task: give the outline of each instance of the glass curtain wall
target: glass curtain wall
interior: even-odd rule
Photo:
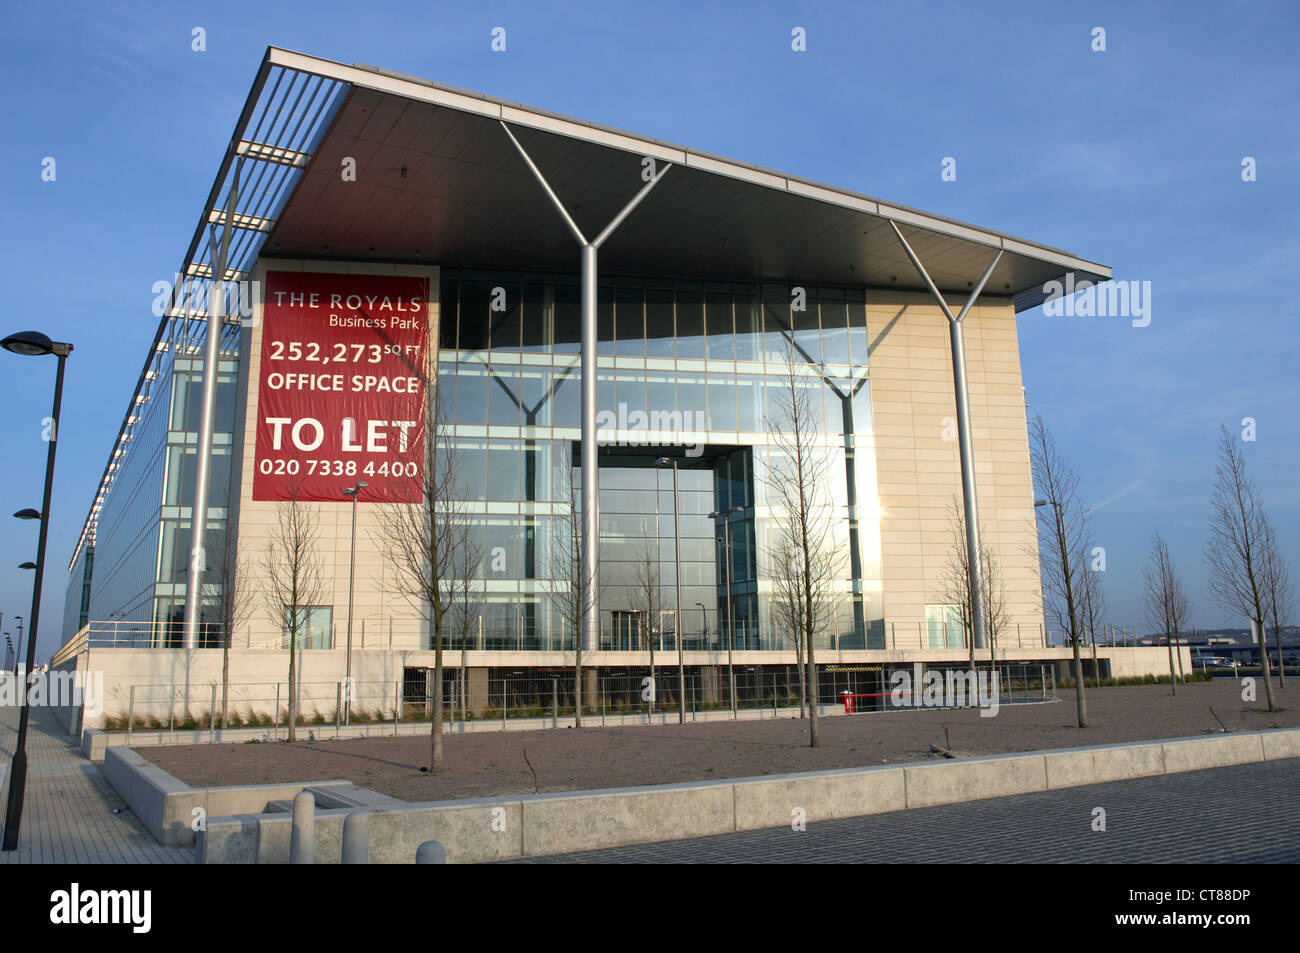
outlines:
[[[679,630],[685,645],[758,649],[790,647],[773,623],[771,549],[778,537],[780,511],[771,486],[781,467],[779,394],[793,371],[808,415],[830,505],[825,514],[835,564],[832,609],[817,640],[825,647],[884,648],[879,531],[867,364],[868,341],[864,290],[615,277],[599,284],[597,402],[601,447],[601,646],[674,650]],[[578,500],[580,296],[577,276],[443,269],[439,336],[439,386],[449,401],[462,493],[473,514],[473,533],[483,550],[482,598],[465,627],[457,620],[451,643],[495,649],[573,650],[573,627],[565,611],[572,519],[569,500]],[[657,455],[678,458],[682,548],[682,619],[677,621],[672,469],[653,466]],[[729,535],[730,553],[717,539]]]

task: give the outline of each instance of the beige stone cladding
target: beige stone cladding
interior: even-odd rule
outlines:
[[[926,293],[868,291],[869,368],[880,502],[884,599],[888,634],[900,648],[918,646],[927,604],[942,604],[943,577],[953,544],[949,524],[951,504],[962,495],[949,324],[936,302]],[[985,544],[996,555],[1006,585],[1008,628],[998,647],[1038,646],[1043,619],[1024,395],[1020,370],[1016,318],[1010,298],[982,296],[964,321],[979,514]],[[965,300],[949,295],[948,306],[957,314]]]
[[[384,559],[378,537],[377,504],[367,504],[363,495],[357,509],[355,597],[353,617],[353,648],[409,650],[424,648],[424,625],[419,612],[401,595],[393,591],[393,572]],[[262,299],[255,300],[252,326],[246,329],[241,346],[246,411],[243,415],[243,441],[238,524],[238,547],[251,569],[251,578],[260,586],[263,554],[277,529],[277,503],[252,500],[258,414],[257,407],[261,357]],[[341,491],[362,477],[339,477],[339,503],[311,503],[318,514],[325,604],[333,606],[334,646],[342,649],[346,638],[352,507]],[[439,294],[439,269],[435,266],[291,260],[264,258],[257,265],[254,276],[264,290],[267,270],[422,277],[429,279],[427,313],[430,347],[438,340]],[[267,648],[278,647],[281,626],[272,617],[259,590],[254,600],[247,630],[236,633],[236,644]]]

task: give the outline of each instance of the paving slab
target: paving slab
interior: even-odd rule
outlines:
[[[49,709],[33,708],[27,738],[28,768],[24,814],[17,851],[0,852],[0,864],[89,864],[110,863],[193,864],[195,856],[193,848],[167,848],[160,846],[105,778],[100,766],[84,758],[78,737],[70,735]],[[0,768],[4,777],[0,789],[0,812],[7,801],[10,761],[16,746],[19,711],[15,707],[0,708]]]

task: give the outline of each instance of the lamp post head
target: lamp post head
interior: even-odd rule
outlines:
[[[71,344],[53,341],[44,333],[37,331],[22,331],[9,335],[0,341],[0,346],[14,353],[26,356],[41,356],[53,353],[65,357],[73,348]]]
[[[26,520],[40,520],[42,514],[38,511],[32,508],[26,508],[12,514],[16,518]]]
[[[18,568],[28,570],[34,570],[37,568],[35,562],[27,561],[19,564]]]
[[[660,457],[655,460],[654,465],[657,467],[676,466],[676,460],[666,457]]]
[[[39,356],[51,353],[53,349],[53,343],[47,335],[37,331],[25,331],[12,334],[0,341],[0,346],[14,353],[26,356]]]
[[[1044,499],[1040,500],[1034,500],[1034,506],[1035,508],[1049,505],[1056,506],[1055,501],[1051,500]]]

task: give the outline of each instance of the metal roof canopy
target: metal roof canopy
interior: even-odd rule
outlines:
[[[223,277],[233,283],[247,278],[258,256],[395,261],[510,270],[578,271],[579,255],[572,236],[499,125],[509,125],[584,231],[596,232],[641,188],[644,157],[674,164],[672,170],[601,250],[600,275],[657,275],[734,280],[784,280],[925,290],[889,227],[897,221],[941,292],[970,292],[997,249],[1004,252],[986,287],[987,294],[1012,295],[1017,311],[1041,304],[1044,284],[1069,272],[1096,282],[1110,279],[1110,268],[1053,248],[818,183],[619,130],[369,66],[350,66],[269,46],[239,118],[178,274],[206,292],[211,286],[216,255],[208,225],[223,224],[236,161],[244,162],[247,185],[237,197],[231,259]],[[205,315],[178,284],[160,321],[68,568],[89,540],[155,380],[171,356],[200,353]],[[342,160],[355,158],[357,181],[343,181]],[[240,319],[233,315],[225,321],[233,342]]]
[[[271,47],[267,62],[349,84],[350,90],[267,238],[263,254],[312,258],[428,262],[503,270],[577,271],[578,258],[571,234],[497,122],[508,123],[585,233],[595,234],[643,184],[644,157],[675,166],[601,250],[601,275],[663,275],[730,280],[774,279],[925,290],[888,224],[897,221],[941,291],[962,295],[972,288],[998,248],[1005,252],[986,289],[990,294],[1012,296],[1018,311],[1041,304],[1044,284],[1071,271],[1094,282],[1110,279],[1110,268],[1056,249],[821,184],[656,140],[371,67],[340,64]],[[340,171],[347,156],[356,161],[356,181],[344,181]]]

